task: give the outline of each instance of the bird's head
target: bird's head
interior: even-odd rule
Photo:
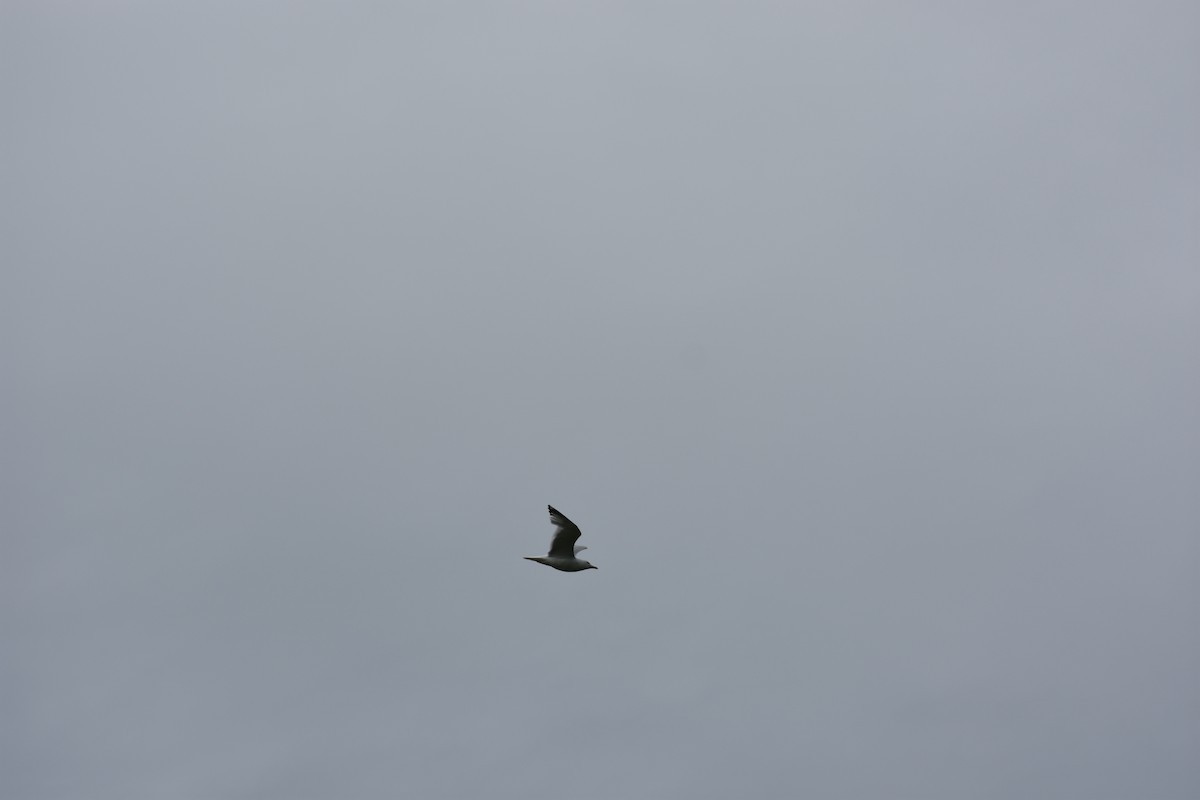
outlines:
[[[585,565],[585,569],[598,569],[598,567],[593,564],[589,562],[585,562],[586,566]]]

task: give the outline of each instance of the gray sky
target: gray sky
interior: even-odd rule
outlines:
[[[900,3],[175,3],[13,1],[0,12],[4,408],[0,796],[14,800],[390,798],[452,799],[1011,798],[1182,800],[1200,792],[1200,104],[1200,11],[1194,2]],[[565,575],[522,560],[549,545],[548,502],[579,522],[597,571]]]

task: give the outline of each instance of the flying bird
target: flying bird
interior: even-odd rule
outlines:
[[[576,554],[588,548],[575,544],[582,534],[577,525],[552,506],[548,506],[551,522],[557,528],[548,553],[545,557],[523,557],[529,560],[550,566],[561,571],[575,572],[598,568],[589,562],[578,558]]]

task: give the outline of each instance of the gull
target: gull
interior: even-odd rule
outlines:
[[[588,561],[577,558],[578,553],[588,548],[574,543],[581,537],[581,532],[577,525],[552,506],[548,506],[551,521],[556,529],[547,557],[523,557],[529,560],[550,566],[561,571],[575,572],[598,568]]]

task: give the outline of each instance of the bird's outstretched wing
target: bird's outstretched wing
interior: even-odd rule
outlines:
[[[581,535],[580,529],[570,520],[552,506],[548,506],[551,522],[557,528],[548,555],[552,557],[573,558],[575,553],[573,546]]]

